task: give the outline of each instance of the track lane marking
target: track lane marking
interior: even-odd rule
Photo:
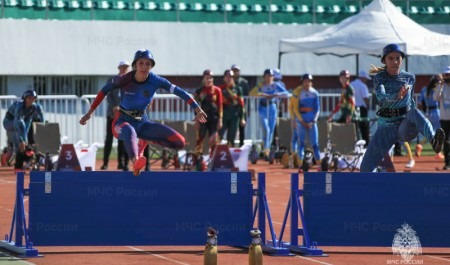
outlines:
[[[3,252],[0,251],[0,255],[1,254],[5,256],[3,257],[0,257],[0,264],[2,264],[3,259],[4,257],[9,259],[9,260],[13,260],[11,261],[15,263],[13,264],[17,264],[18,261],[20,265],[22,262],[23,264],[30,265],[37,265],[35,264],[22,259],[14,257],[7,253]]]
[[[322,261],[314,260],[314,259],[302,256],[298,256],[299,255],[295,256],[295,257],[303,259],[314,262],[325,265],[333,265],[332,263],[320,262]]]
[[[426,255],[428,257],[441,260],[445,261],[450,262],[450,260],[448,259],[443,258],[434,256]]]
[[[162,256],[163,255],[154,254],[150,251],[146,251],[141,249],[130,246],[125,246],[133,250],[141,252],[152,255],[152,256],[163,259],[169,261],[179,264],[184,265],[190,265],[189,263],[185,263],[172,259]]]

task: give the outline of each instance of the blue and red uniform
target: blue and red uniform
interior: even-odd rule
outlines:
[[[120,111],[113,127],[113,134],[120,140],[124,141],[126,150],[130,157],[138,157],[139,153],[138,146],[138,138],[156,143],[166,147],[177,149],[182,149],[185,145],[185,139],[181,134],[169,127],[162,124],[150,121],[146,113],[147,107],[150,104],[157,89],[161,88],[181,98],[194,109],[198,107],[197,103],[187,92],[163,78],[151,72],[146,80],[142,82],[135,81],[135,71],[132,71],[122,76],[115,77],[100,90],[91,107],[91,111],[95,110],[107,94],[114,89],[121,89],[121,94]]]

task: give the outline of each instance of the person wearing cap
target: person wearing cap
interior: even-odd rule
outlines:
[[[227,142],[229,147],[234,147],[235,140],[237,132],[238,126],[245,126],[245,110],[244,101],[241,88],[235,84],[233,77],[234,75],[233,70],[227,69],[224,73],[224,83],[220,87],[222,90],[223,119],[223,126],[219,131],[219,135],[222,140],[226,132],[227,136]]]
[[[3,120],[3,126],[7,132],[8,135],[12,136],[13,152],[16,156],[14,168],[15,172],[23,170],[23,164],[27,158],[25,153],[26,149],[29,144],[28,133],[34,118],[38,122],[44,122],[44,116],[42,106],[38,103],[36,101],[38,94],[33,90],[26,90],[22,95],[21,100],[15,102],[9,106],[7,111]]]
[[[116,89],[111,91],[106,98],[107,102],[107,114],[106,135],[104,144],[103,157],[103,164],[101,167],[102,171],[108,169],[108,164],[114,138],[113,133],[113,122],[116,115],[120,109],[120,90]],[[121,169],[124,171],[128,171],[129,158],[125,150],[124,142],[122,140],[118,140],[117,153],[118,165],[117,169]],[[127,61],[119,61],[118,68],[119,72],[117,76],[121,76],[127,73],[129,70],[130,63]],[[114,77],[111,77],[106,83],[111,83]]]
[[[371,78],[367,72],[362,69],[359,73],[358,78],[351,82],[350,85],[354,88],[355,99],[356,113],[359,113],[359,121],[358,119],[357,124],[360,134],[361,138],[366,141],[365,147],[367,147],[369,143],[370,139],[370,132],[368,111],[369,107],[369,99],[370,95],[367,83]]]
[[[423,111],[426,116],[430,121],[432,125],[434,130],[436,130],[441,127],[440,122],[440,118],[439,101],[435,100],[434,97],[435,92],[439,90],[442,82],[443,82],[443,78],[441,74],[437,74],[432,76],[427,86],[423,87],[420,93],[418,101],[417,107]],[[428,139],[423,138],[421,142],[416,145],[415,152],[416,157],[420,157],[423,148],[423,144],[425,144]],[[439,159],[443,159],[444,155],[442,153],[438,153],[435,158]]]
[[[222,100],[222,92],[220,88],[214,85],[214,73],[209,69],[203,70],[202,82],[203,86],[197,89],[194,94],[194,97],[200,105],[208,117],[208,121],[205,123],[196,122],[196,127],[198,130],[196,145],[196,153],[203,153],[203,143],[207,132],[209,136],[208,142],[210,149],[210,155],[212,155],[214,151],[218,137],[218,132],[222,127],[223,109]]]
[[[339,75],[339,81],[342,87],[341,94],[339,102],[329,116],[327,121],[331,122],[334,115],[336,113],[340,110],[341,114],[340,118],[335,122],[340,123],[350,123],[353,113],[355,109],[354,90],[350,83],[350,74],[348,70],[342,70]]]
[[[279,84],[279,85],[283,87],[287,90],[285,83],[282,81],[283,77],[280,69],[276,68],[274,69],[273,70],[274,78],[274,82]],[[279,137],[278,132],[278,119],[277,122],[275,126],[274,137],[272,144],[273,146],[277,146]],[[282,112],[279,108],[278,113],[278,117],[282,118]],[[286,105],[290,104],[289,103],[288,99],[286,99]],[[293,134],[293,137],[296,137],[296,134]]]
[[[289,109],[291,116],[291,118],[295,120],[294,127],[296,129],[298,137],[298,146],[299,170],[301,170],[304,157],[305,143],[306,134],[308,136],[313,150],[314,158],[320,163],[320,150],[318,142],[319,139],[317,123],[320,111],[320,100],[318,91],[312,87],[312,82],[313,78],[311,74],[305,73],[301,79],[302,85],[294,89],[294,90],[290,99]]]
[[[441,127],[445,133],[446,136],[443,144],[444,164],[443,170],[450,170],[450,136],[449,138],[450,132],[450,66],[448,66],[443,69],[442,73],[443,81],[438,87],[434,93],[433,98],[439,102],[440,119],[440,123]]]
[[[258,113],[260,117],[263,128],[264,136],[264,153],[266,157],[268,157],[274,134],[277,118],[277,113],[278,109],[277,104],[279,98],[289,96],[289,92],[277,82],[274,82],[274,74],[272,69],[266,69],[263,74],[263,82],[262,87],[256,85],[250,92],[250,96],[257,96],[261,98],[259,101]]]
[[[135,52],[132,64],[133,70],[121,76],[117,76],[110,82],[105,85],[98,93],[87,113],[80,119],[79,124],[85,125],[104,98],[113,90],[120,89],[121,99],[118,115],[114,121],[113,128],[113,133],[116,138],[124,141],[126,150],[133,164],[133,174],[137,177],[146,165],[147,160],[143,155],[146,146],[150,143],[155,143],[170,148],[178,150],[185,147],[185,138],[179,133],[173,129],[160,123],[150,121],[146,112],[148,107],[151,102],[156,91],[161,88],[183,99],[195,111],[195,120],[202,123],[206,122],[207,116],[199,105],[187,92],[151,71],[155,66],[155,60],[153,55],[148,49],[141,49]]]
[[[405,55],[398,44],[389,44],[383,48],[381,60],[385,67],[373,69],[376,74],[373,79],[375,93],[380,108],[377,112],[378,120],[378,124],[377,129],[371,140],[363,158],[360,168],[360,172],[373,172],[377,167],[379,163],[397,141],[409,142],[417,136],[419,132],[429,140],[436,154],[440,152],[446,135],[442,129],[437,129],[435,133],[431,124],[421,111],[416,108],[416,104],[414,98],[415,75],[400,69]]]
[[[247,80],[241,76],[241,68],[237,64],[233,64],[230,68],[233,72],[234,74],[233,78],[236,85],[241,88],[242,92],[242,96],[244,97],[244,105],[246,105],[247,111],[245,111],[244,117],[246,121],[249,114],[249,106],[245,101],[245,97],[248,97],[249,93],[249,85]],[[245,132],[246,122],[243,126],[240,122],[238,129],[239,127],[239,145],[240,147],[244,145],[245,136]]]
[[[282,86],[286,88],[286,86],[284,82],[282,81],[283,77],[280,69],[277,68],[273,70],[274,76],[274,82],[277,82]]]

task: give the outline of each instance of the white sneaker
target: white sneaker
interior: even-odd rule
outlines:
[[[413,168],[415,165],[415,160],[411,160],[404,166],[407,168]]]

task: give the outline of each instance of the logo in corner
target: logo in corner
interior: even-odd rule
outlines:
[[[416,231],[412,229],[409,225],[405,223],[401,228],[397,229],[397,233],[394,236],[392,246],[392,250],[394,255],[401,255],[402,259],[407,262],[411,261],[414,255],[422,255],[422,250],[419,238],[416,234]]]

